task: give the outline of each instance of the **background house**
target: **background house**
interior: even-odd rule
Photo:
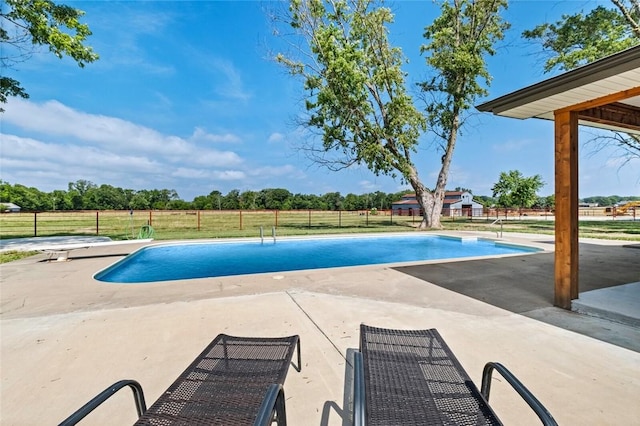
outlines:
[[[21,211],[21,207],[13,203],[5,202],[0,202],[0,212],[19,212]]]
[[[474,201],[472,193],[465,191],[446,191],[441,215],[448,216],[482,216],[483,212],[483,205]],[[403,195],[401,200],[392,203],[392,214],[400,216],[421,216],[422,212],[416,198],[415,192]]]

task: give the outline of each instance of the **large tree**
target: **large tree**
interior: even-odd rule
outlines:
[[[495,183],[492,189],[493,193],[493,197],[497,197],[497,205],[501,207],[507,207],[530,208],[538,201],[537,191],[545,185],[540,175],[536,175],[529,177],[523,176],[521,172],[517,170],[512,170],[500,174],[498,182]]]
[[[610,0],[614,7],[610,8],[600,5],[586,13],[580,12],[573,15],[563,15],[561,19],[554,23],[544,23],[522,33],[524,38],[540,43],[545,60],[544,71],[549,72],[556,70],[567,71],[629,48],[640,44],[640,0]],[[616,132],[608,132],[590,141],[597,151],[612,144],[620,148],[622,156],[627,162],[634,158],[640,157],[640,139],[638,135]]]
[[[5,104],[8,96],[17,96],[28,99],[28,94],[19,81],[6,75],[6,69],[16,68],[16,65],[29,59],[37,46],[45,46],[55,55],[60,58],[66,55],[75,60],[80,67],[98,59],[98,55],[91,48],[83,44],[91,32],[88,26],[79,21],[85,12],[66,5],[59,5],[49,0],[3,0],[0,4],[0,64],[3,70],[0,80],[0,103]]]
[[[364,164],[377,175],[384,174],[400,178],[411,185],[423,210],[423,220],[420,227],[440,227],[440,215],[450,163],[463,114],[468,110],[477,96],[485,94],[477,80],[481,78],[489,82],[483,56],[493,53],[492,44],[501,37],[506,24],[501,21],[498,12],[507,5],[505,0],[455,0],[442,3],[442,15],[424,31],[429,43],[420,48],[427,56],[427,63],[435,76],[420,87],[435,96],[422,112],[416,105],[407,88],[406,75],[402,68],[406,59],[401,49],[390,44],[388,34],[394,16],[381,0],[291,0],[287,20],[297,37],[301,37],[303,47],[291,54],[278,54],[277,59],[294,75],[302,77],[307,93],[305,127],[320,134],[305,149],[312,160],[333,170]],[[428,123],[443,143],[442,166],[433,192],[422,183],[413,156]]]
[[[430,80],[419,85],[429,101],[426,110],[428,123],[443,153],[442,163],[431,202],[435,205],[431,211],[431,223],[439,223],[449,171],[458,135],[463,125],[467,112],[473,107],[475,100],[488,94],[485,87],[489,85],[491,78],[486,66],[485,56],[494,54],[494,44],[503,38],[503,32],[510,26],[499,17],[500,10],[507,7],[507,1],[489,0],[456,0],[442,3],[442,14],[425,31],[424,36],[429,42],[421,47],[421,52],[427,55],[426,61],[434,75]]]

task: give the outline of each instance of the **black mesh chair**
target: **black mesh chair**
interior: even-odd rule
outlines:
[[[160,397],[151,407],[147,410],[142,389],[138,382],[131,380],[119,381],[98,395],[61,423],[65,426],[77,423],[119,390],[129,386],[133,391],[139,418],[135,425],[270,425],[275,420],[279,426],[286,425],[285,401],[283,386],[294,353],[297,346],[297,371],[301,370],[301,361],[299,336],[276,338],[236,337],[219,334]]]
[[[552,416],[532,394],[503,365],[496,363],[488,363],[483,371],[482,390],[478,390],[450,349],[436,330],[394,330],[371,327],[363,324],[360,330],[360,351],[354,354],[354,406],[353,419],[354,425],[404,425],[498,425],[502,424],[488,403],[492,370],[497,370],[525,400],[545,425],[557,425]]]

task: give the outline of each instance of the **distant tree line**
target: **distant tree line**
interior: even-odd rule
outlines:
[[[611,196],[596,196],[583,198],[581,201],[586,204],[597,204],[600,206],[612,206],[623,203],[626,201],[640,201],[640,196],[629,196],[625,197],[623,196],[613,195]]]
[[[116,187],[106,184],[98,185],[86,180],[79,180],[68,184],[68,190],[57,190],[47,193],[32,187],[0,181],[0,203],[13,203],[21,207],[23,211],[59,211],[96,210],[218,210],[293,210],[302,209],[325,210],[347,210],[390,209],[393,202],[398,200],[410,190],[393,193],[375,192],[358,195],[350,193],[344,196],[337,192],[332,192],[321,195],[292,193],[286,189],[278,188],[263,189],[259,191],[242,191],[235,189],[225,194],[215,189],[207,195],[196,196],[192,201],[182,200],[174,189],[135,190]]]
[[[32,187],[0,181],[0,203],[12,203],[21,207],[23,211],[59,211],[98,210],[243,210],[368,210],[373,209],[382,210],[391,209],[391,204],[412,191],[408,190],[392,193],[386,193],[379,191],[357,195],[352,193],[343,196],[340,192],[330,192],[323,195],[292,193],[286,189],[272,188],[255,191],[234,189],[225,194],[215,189],[207,195],[196,196],[192,201],[182,200],[174,189],[135,190],[116,187],[106,184],[98,185],[86,180],[79,180],[68,184],[68,190],[55,190],[48,193]],[[640,200],[640,197],[625,197],[615,195],[583,198],[582,203],[597,203],[602,206],[610,206],[626,200]],[[474,195],[474,200],[487,207],[523,207],[518,204],[508,203],[509,198]],[[526,207],[541,209],[554,209],[554,195],[546,197],[535,196],[535,201]],[[468,188],[456,187],[454,191],[473,192]]]

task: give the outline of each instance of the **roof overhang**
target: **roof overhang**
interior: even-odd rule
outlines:
[[[577,111],[580,124],[598,128],[627,132],[640,135],[640,45],[639,45],[554,77],[505,95],[477,106],[478,111],[491,112],[496,115],[521,119],[534,118],[553,120],[555,111],[562,110]]]

